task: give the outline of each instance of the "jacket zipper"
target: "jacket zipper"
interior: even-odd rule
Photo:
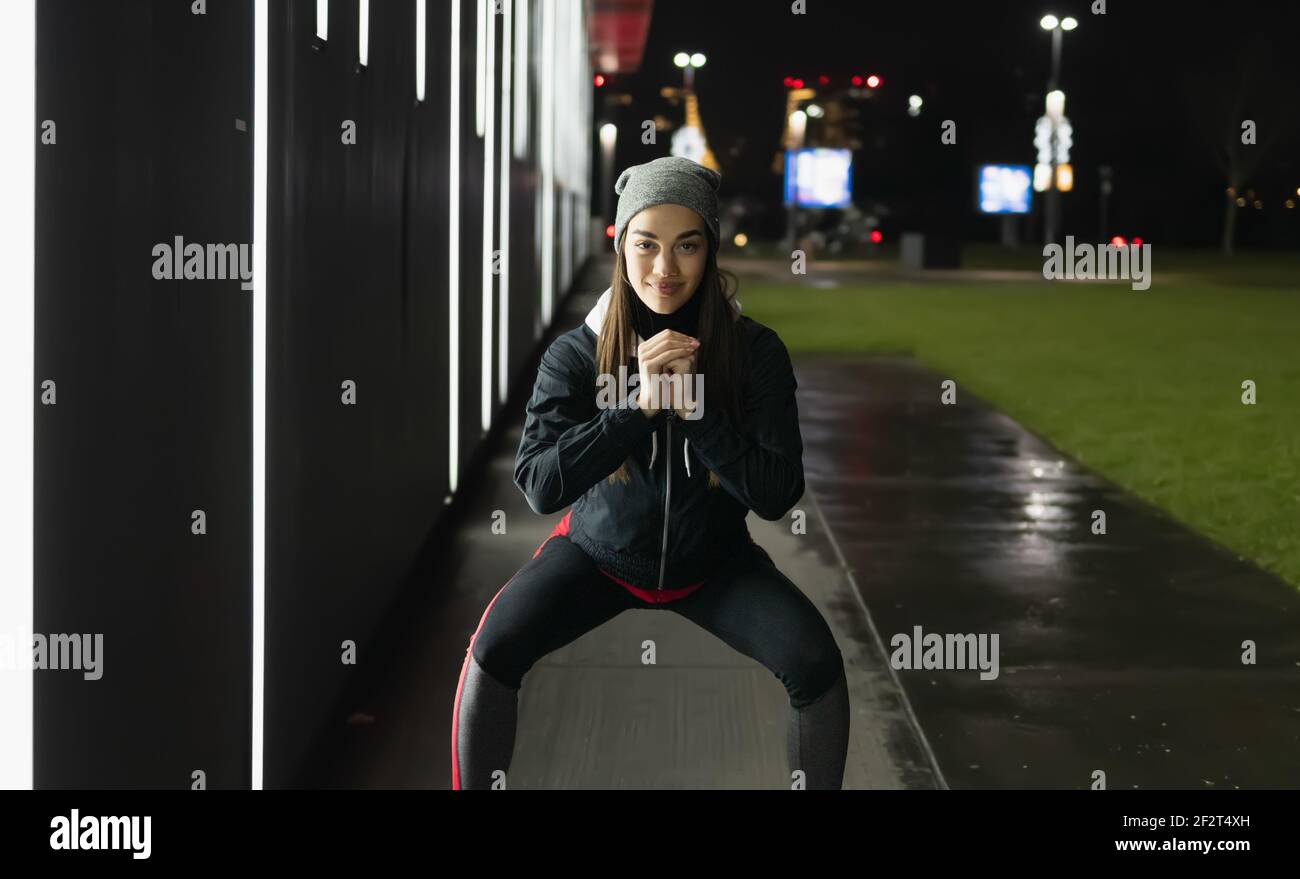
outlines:
[[[658,590],[663,590],[666,565],[671,489],[671,477],[673,456],[672,451],[671,426],[675,413],[670,412],[665,419],[666,427],[666,446],[667,450],[664,456],[666,474],[664,500],[664,511],[660,561],[659,563]]]

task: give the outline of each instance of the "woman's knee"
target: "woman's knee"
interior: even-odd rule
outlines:
[[[521,686],[523,677],[541,657],[534,645],[536,633],[529,630],[517,616],[501,614],[489,610],[478,631],[473,637],[470,648],[475,659],[484,671],[500,682],[518,690]]]
[[[842,654],[832,635],[828,631],[815,640],[798,645],[798,654],[788,668],[784,679],[791,705],[798,708],[815,701],[829,691],[844,673],[844,664]]]
[[[520,612],[509,599],[502,599],[507,588],[503,588],[485,610],[476,631],[471,638],[469,649],[480,667],[494,679],[515,689],[521,688],[523,677],[539,657],[529,647],[535,640],[530,617]]]
[[[744,609],[722,614],[727,620],[727,629],[745,632],[741,649],[760,660],[786,686],[792,706],[801,707],[826,694],[844,672],[843,658],[830,626],[816,605],[790,580],[771,563],[750,568],[737,578],[734,599]]]

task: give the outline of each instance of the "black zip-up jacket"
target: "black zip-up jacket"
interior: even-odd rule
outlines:
[[[736,428],[709,399],[706,375],[701,418],[686,421],[667,411],[650,418],[634,406],[602,407],[597,404],[596,340],[612,293],[607,289],[581,326],[559,336],[544,353],[527,412],[513,478],[537,514],[552,514],[572,505],[568,536],[606,572],[640,589],[677,589],[709,579],[721,564],[743,558],[753,545],[744,520],[749,509],[765,520],[779,520],[803,496],[804,480],[793,369],[786,348],[774,331],[745,316],[736,316],[742,333],[741,403],[743,424]],[[629,482],[606,479],[626,461]],[[636,363],[629,367],[630,398],[635,398]],[[721,487],[709,488],[708,471],[717,475]]]

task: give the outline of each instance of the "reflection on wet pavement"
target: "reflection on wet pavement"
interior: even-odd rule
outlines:
[[[796,363],[808,482],[885,645],[895,633],[997,633],[1000,641],[1000,675],[983,681],[976,670],[897,670],[947,782],[954,788],[1015,787],[1088,788],[1100,769],[1110,789],[1296,787],[1300,778],[1300,595],[1287,584],[1232,555],[1086,470],[964,390],[955,405],[940,404],[940,377],[905,358],[806,359]],[[1259,646],[1256,665],[1242,664],[1243,640]],[[1105,534],[1093,533],[1096,510],[1105,512]]]

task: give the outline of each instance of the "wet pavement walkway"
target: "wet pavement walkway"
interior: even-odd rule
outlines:
[[[1091,474],[959,387],[957,405],[940,404],[940,377],[908,359],[797,360],[808,491],[800,504],[807,532],[750,516],[751,533],[825,614],[845,656],[854,713],[845,788],[1088,788],[1102,771],[1108,788],[1296,787],[1300,772],[1300,594]],[[788,786],[784,752],[786,694],[769,671],[672,613],[631,610],[546,657],[525,676],[510,788],[779,788]],[[302,787],[449,788],[451,706],[467,642],[487,602],[544,539],[559,516],[535,516],[511,480],[523,412],[499,439],[478,490],[460,505],[431,570],[419,573],[389,632],[370,651],[369,670],[303,775]],[[893,637],[920,634],[998,635],[998,676],[984,680],[977,669],[911,670],[890,667]],[[556,323],[561,329],[576,325],[605,284],[597,272]],[[658,664],[644,667],[639,657],[646,638],[657,643]],[[1242,643],[1249,638],[1259,646],[1256,665],[1241,664]],[[1106,512],[1106,534],[1092,533],[1093,510]],[[506,534],[493,533],[494,511],[505,513]]]
[[[953,788],[1089,788],[1099,770],[1108,788],[1293,788],[1300,785],[1300,593],[1098,477],[959,387],[955,405],[942,405],[939,376],[904,358],[804,361],[798,368],[807,483],[885,643],[896,634],[998,634],[1001,668],[991,681],[972,670],[901,670],[897,672],[946,779]],[[1255,664],[1242,664],[1244,640],[1256,644]],[[1105,535],[1092,532],[1096,510],[1105,512]]]

